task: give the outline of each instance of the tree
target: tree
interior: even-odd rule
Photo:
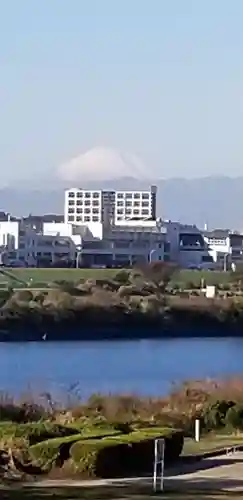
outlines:
[[[165,294],[166,289],[174,274],[179,270],[177,264],[158,261],[155,262],[149,263],[145,265],[140,266],[139,268],[145,280],[152,283],[155,288],[155,293],[160,296]]]

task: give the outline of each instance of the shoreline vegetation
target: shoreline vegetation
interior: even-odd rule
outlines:
[[[27,481],[39,478],[60,479],[83,479],[131,477],[151,474],[154,452],[154,439],[159,438],[165,439],[165,467],[196,454],[211,452],[218,453],[223,448],[235,445],[243,446],[243,379],[233,379],[226,381],[218,381],[212,380],[187,382],[173,389],[169,395],[163,398],[148,398],[131,395],[93,395],[86,401],[81,401],[76,393],[69,392],[66,403],[59,404],[47,393],[37,397],[29,396],[16,401],[6,394],[2,393],[0,401],[0,479]],[[193,438],[196,417],[201,420],[201,440],[197,444]]]
[[[18,289],[14,288],[13,283],[4,289],[0,289],[0,341],[77,340],[125,339],[148,338],[228,336],[242,336],[243,328],[243,289],[241,278],[243,274],[240,270],[230,276],[227,272],[228,282],[218,283],[216,296],[213,300],[206,298],[200,287],[207,285],[206,279],[202,278],[199,282],[180,283],[180,272],[175,265],[156,262],[132,269],[120,269],[112,273],[110,278],[105,275],[99,278],[79,279],[71,281],[61,280],[45,283],[29,283],[24,287]],[[213,273],[210,273],[210,284],[213,279]]]

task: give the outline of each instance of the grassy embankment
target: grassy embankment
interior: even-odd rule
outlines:
[[[11,272],[18,278],[29,284],[30,287],[43,287],[52,282],[59,280],[63,280],[71,282],[76,282],[80,280],[113,279],[120,270],[118,269],[54,269],[48,268],[44,269],[18,268],[7,268],[6,270]],[[229,284],[231,280],[231,273],[227,272],[215,271],[216,272],[208,271],[182,270],[172,277],[171,284],[176,284],[184,288],[189,284],[199,286],[202,278],[205,279],[208,285]],[[0,285],[7,286],[12,281],[0,274]],[[15,287],[20,287],[23,285],[12,282]]]
[[[205,279],[208,284],[230,276],[226,273],[202,273],[194,271],[178,271],[174,266],[161,263],[155,263],[139,269],[127,270],[30,270],[23,269],[13,271],[20,279],[31,279],[25,289],[15,290],[15,283],[6,289],[0,290],[0,330],[11,334],[17,330],[36,331],[37,337],[44,330],[50,332],[52,340],[58,340],[59,328],[75,331],[75,339],[78,330],[78,338],[83,338],[88,327],[92,329],[112,327],[113,331],[109,334],[114,336],[114,326],[121,331],[116,334],[120,337],[122,330],[129,339],[133,335],[143,335],[142,330],[149,330],[157,334],[178,335],[183,327],[185,331],[184,335],[191,331],[195,333],[195,329],[209,329],[217,335],[226,334],[232,334],[232,329],[238,328],[239,335],[243,324],[243,294],[242,287],[234,283],[220,283],[218,297],[214,300],[205,299],[200,289],[201,279]],[[195,278],[194,282],[190,281],[182,284],[182,276]],[[60,279],[61,275],[76,278],[72,281]],[[54,281],[44,282],[47,277],[52,277]],[[80,278],[80,276],[93,276],[97,278]],[[42,278],[43,282],[37,280]]]

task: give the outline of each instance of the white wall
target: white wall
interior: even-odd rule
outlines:
[[[4,221],[0,223],[0,246],[5,246],[13,250],[18,248],[19,242],[19,222],[11,221]]]

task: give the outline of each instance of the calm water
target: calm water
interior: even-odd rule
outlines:
[[[38,343],[0,344],[0,389],[16,394],[27,391],[37,391],[50,390],[56,397],[68,392],[71,386],[76,386],[75,391],[85,398],[93,392],[125,392],[152,395],[159,395],[168,391],[173,383],[192,378],[217,377],[243,374],[243,340],[235,339],[186,339],[184,340],[169,340],[118,342],[90,342],[54,343],[44,342]]]

